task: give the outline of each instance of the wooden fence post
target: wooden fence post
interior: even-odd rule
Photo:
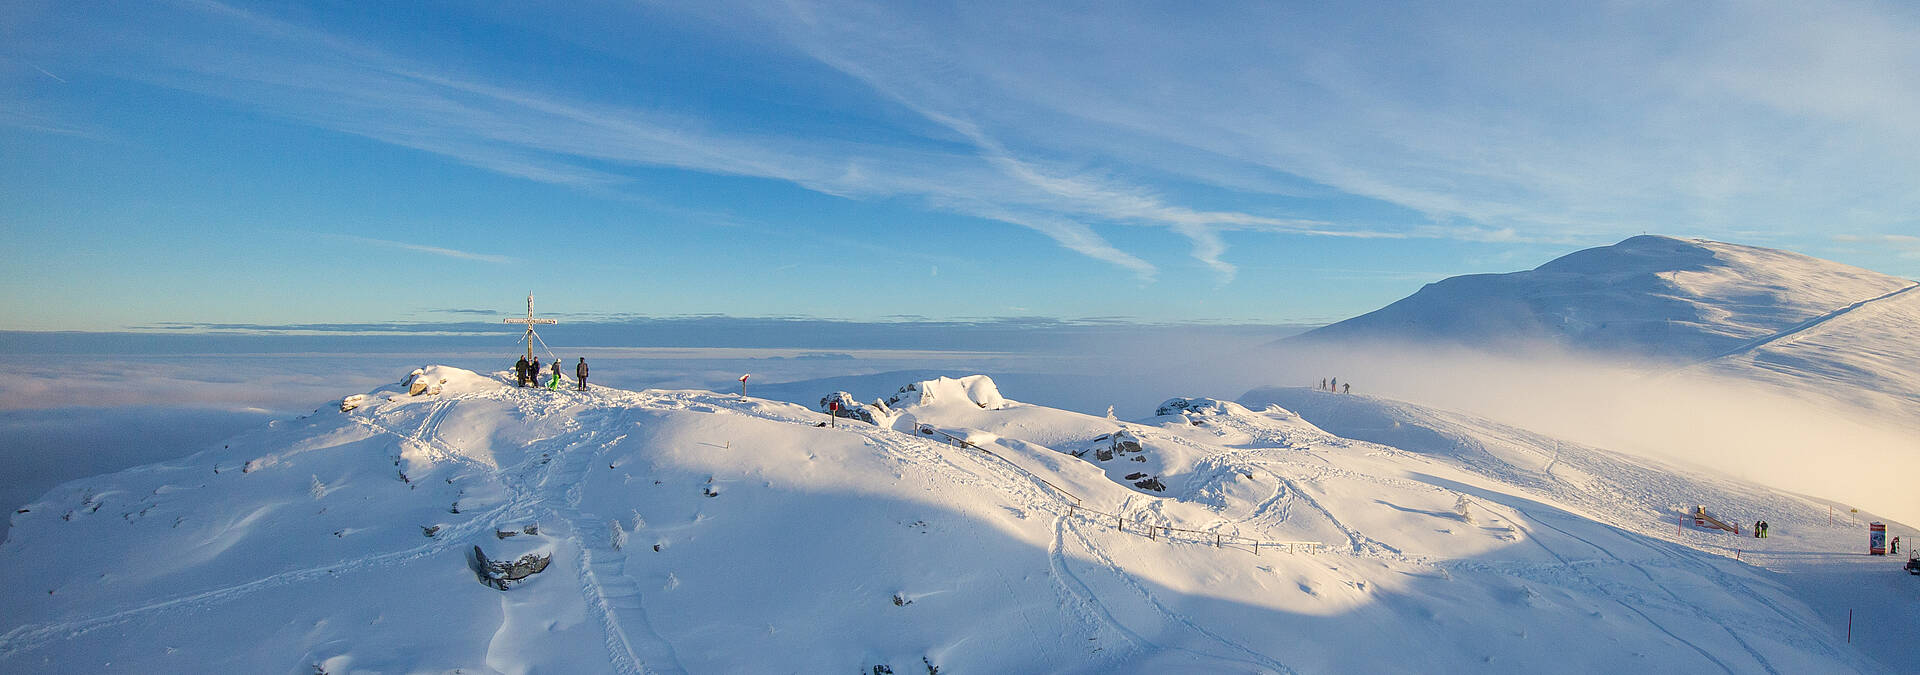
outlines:
[[[1253,552],[1257,557],[1259,554],[1259,549],[1260,543],[1257,539],[1253,543]]]

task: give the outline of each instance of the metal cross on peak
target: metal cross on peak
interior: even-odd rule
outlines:
[[[534,318],[533,301],[533,294],[530,292],[527,298],[527,315],[524,319],[520,318],[511,318],[503,319],[503,323],[512,324],[523,324],[527,326],[525,338],[527,352],[525,357],[529,361],[533,360],[532,345],[538,338],[533,327],[535,325],[551,325],[559,323],[556,319],[540,318]]]

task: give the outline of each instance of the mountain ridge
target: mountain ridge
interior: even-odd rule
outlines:
[[[1411,295],[1379,309],[1280,341],[1293,346],[1371,340],[1455,343],[1493,348],[1543,341],[1580,350],[1676,362],[1705,360],[1846,306],[1913,287],[1916,282],[1792,252],[1706,240],[1640,234],[1613,245],[1575,251],[1529,270],[1499,274],[1463,275],[1428,284]]]

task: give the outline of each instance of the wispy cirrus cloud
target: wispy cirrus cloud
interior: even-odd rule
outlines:
[[[914,197],[934,208],[1029,228],[1072,251],[1125,268],[1144,281],[1157,273],[1155,264],[1113,245],[1095,229],[1104,225],[1163,227],[1194,241],[1193,254],[1226,281],[1234,275],[1220,231],[1250,229],[1323,236],[1381,236],[1337,223],[1179,205],[1151,188],[1059,162],[1021,155],[971,123],[902,94],[895,98],[969,142],[971,153],[949,149],[941,138],[889,144],[767,133],[757,129],[717,128],[689,112],[637,108],[596,101],[594,97],[478,78],[440,64],[411,59],[316,28],[216,2],[199,1],[184,5],[218,32],[218,36],[144,35],[119,47],[139,52],[141,59],[115,59],[117,74],[164,86],[235,100],[302,122],[454,158],[472,166],[527,179],[594,190],[616,190],[626,179],[615,166],[663,167],[787,181],[821,193],[857,199]],[[884,89],[885,79],[876,75],[868,83]],[[836,67],[853,72],[850,62],[835,61]]]
[[[515,258],[502,255],[478,253],[449,248],[341,234],[325,234],[326,237],[351,242],[389,248],[404,250],[457,259],[499,264],[507,264],[516,262]]]
[[[1755,231],[1807,235],[1829,228],[1881,228],[1920,207],[1920,194],[1894,185],[1920,169],[1920,97],[1920,16],[1912,6],[1876,2],[1670,6],[1601,2],[1513,12],[1505,8],[1413,3],[1374,13],[1338,6],[1043,5],[1029,8],[799,2],[704,4],[713,19],[767,32],[953,129],[993,158],[1004,139],[1017,138],[1027,153],[1141,165],[1222,187],[1290,194],[1306,183],[1414,209],[1431,220],[1391,229],[1400,235],[1502,241],[1557,241],[1651,230],[1739,235]],[[1204,260],[1222,230],[1310,228],[1311,223],[1206,222],[1163,213],[1154,216],[1190,235]],[[1005,161],[1001,169],[1071,201],[1072,191]],[[1369,230],[1343,218],[1322,230]],[[1126,202],[1102,198],[1103,208],[1129,212]]]
[[[1233,232],[1328,237],[1436,238],[1486,242],[1583,242],[1647,230],[1704,234],[1874,232],[1920,208],[1905,178],[1920,173],[1920,95],[1920,17],[1912,7],[1877,3],[1664,6],[1601,2],[1514,12],[1498,8],[1411,4],[1373,13],[1332,6],[1046,5],[714,2],[653,8],[644,16],[607,7],[589,19],[686,27],[702,50],[736,49],[804,73],[802,88],[837,75],[873,96],[859,123],[879,125],[842,134],[805,133],[757,119],[710,115],[701,102],[662,97],[645,105],[551,77],[548,63],[491,69],[359,32],[335,31],[293,9],[277,14],[198,0],[114,13],[128,24],[156,12],[170,31],[101,31],[106,57],[64,65],[233,101],[288,119],[443,156],[493,172],[600,193],[619,193],[637,167],[781,180],[824,194],[862,200],[908,199],[933,209],[1025,227],[1068,249],[1151,280],[1159,271],[1152,252],[1115,244],[1115,227],[1159,228],[1185,238],[1191,255],[1225,283],[1239,271],[1228,242]]]

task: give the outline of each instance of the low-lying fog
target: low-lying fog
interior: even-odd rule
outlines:
[[[1845,404],[1834,392],[1802,392],[1659,367],[1568,355],[1544,348],[1489,355],[1462,350],[1399,346],[1309,350],[1267,346],[1293,330],[1277,327],[1270,334],[1205,327],[1185,330],[1163,328],[1050,337],[1040,349],[999,351],[739,348],[560,348],[554,352],[568,364],[587,356],[597,383],[627,389],[658,387],[734,390],[743,372],[768,395],[803,402],[830,392],[830,378],[901,372],[897,380],[870,378],[875,386],[895,387],[920,374],[984,373],[995,376],[1008,398],[1100,415],[1110,406],[1123,418],[1145,417],[1167,397],[1200,395],[1233,400],[1255,386],[1310,386],[1332,376],[1352,385],[1354,394],[1375,395],[1469,413],[1589,445],[1719,469],[1728,475],[1849,504],[1909,522],[1920,522],[1920,496],[1909,483],[1920,471],[1920,424]],[[310,353],[123,355],[7,357],[0,395],[0,498],[10,512],[63,481],[191,454],[266,420],[326,409],[342,396],[398,380],[419,364],[439,363],[481,371],[506,370],[515,356],[511,350],[419,348],[376,354]]]

